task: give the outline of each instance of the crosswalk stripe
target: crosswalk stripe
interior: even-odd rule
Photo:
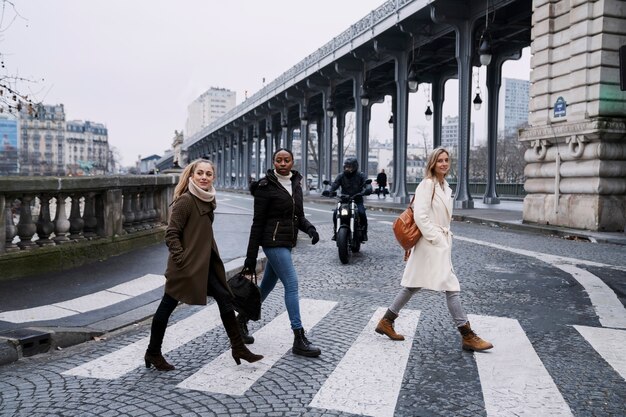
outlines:
[[[626,328],[626,310],[613,290],[603,282],[600,278],[586,270],[580,268],[573,265],[557,265],[558,268],[572,275],[583,287],[589,296],[591,302],[600,322],[604,326],[609,327]]]
[[[142,365],[144,354],[149,342],[149,335],[138,341],[113,352],[64,372],[61,374],[102,379],[116,379],[137,368]],[[162,348],[164,354],[178,348],[183,345],[220,325],[221,321],[217,304],[214,303],[194,314],[168,327]]]
[[[508,251],[520,255],[533,257],[542,261],[569,274],[581,284],[588,295],[599,319],[603,326],[612,327],[626,328],[626,310],[612,289],[604,283],[601,279],[587,271],[577,266],[579,264],[625,271],[626,267],[606,264],[590,261],[547,254],[542,252],[536,252],[458,236],[455,235],[455,239],[494,248],[500,250]]]
[[[309,405],[318,408],[335,410],[376,417],[393,417],[413,339],[421,312],[412,310],[402,310],[402,320],[396,321],[396,328],[399,333],[404,335],[406,340],[402,342],[394,341],[375,333],[375,327],[387,308],[378,308],[364,329],[330,376],[322,386]]]
[[[523,415],[534,416],[572,416],[571,411],[550,375],[545,368],[517,320],[506,318],[468,315],[473,328],[478,329],[479,334],[494,344],[494,348],[489,351],[474,354],[477,365],[488,417],[519,416]]]
[[[576,325],[572,326],[579,332],[604,359],[611,366],[620,374],[622,378],[626,380],[626,331],[623,330],[600,328]]]
[[[8,311],[0,313],[0,320],[15,323],[24,323],[28,322],[53,320],[91,311],[110,306],[161,287],[164,283],[164,277],[161,275],[147,274],[140,278],[94,293],[50,305],[18,310]]]
[[[232,395],[242,395],[260,378],[293,346],[293,333],[291,329],[287,313],[284,312],[262,328],[254,333],[255,341],[252,349],[255,353],[264,355],[264,359],[258,362],[250,364],[244,362],[241,366],[237,366],[232,357],[230,349],[228,350],[185,380],[178,384],[177,387],[194,390]],[[331,301],[303,299],[300,302],[300,309],[304,327],[308,329],[313,327],[328,314],[337,303]]]

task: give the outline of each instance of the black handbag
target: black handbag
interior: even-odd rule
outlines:
[[[255,272],[250,272],[244,268],[238,273],[229,279],[228,283],[234,296],[233,303],[235,310],[240,314],[247,316],[250,320],[257,321],[260,319],[261,309],[261,293],[257,283],[257,276]]]

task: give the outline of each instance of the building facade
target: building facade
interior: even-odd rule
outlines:
[[[504,88],[500,91],[504,96],[500,102],[504,104],[503,120],[499,125],[503,127],[501,131],[505,137],[512,137],[517,138],[519,129],[523,128],[528,126],[529,103],[530,97],[530,82],[526,80],[507,78],[503,78]]]
[[[458,147],[459,129],[459,120],[458,116],[446,116],[442,125],[441,134],[441,146],[442,146],[456,153],[456,148]],[[470,128],[470,147],[475,147],[474,123],[471,123]]]
[[[16,118],[8,115],[3,115],[4,117],[0,118],[0,135],[1,139],[0,144],[0,176],[18,175],[19,171],[19,166],[18,161],[19,157],[18,148],[18,130]]]
[[[65,175],[65,134],[66,128],[65,113],[63,104],[57,105],[39,105],[36,113],[30,114],[25,110],[19,113],[18,120],[18,153],[19,175],[46,175],[50,176],[59,175]]]
[[[104,124],[87,121],[75,120],[66,122],[66,135],[65,148],[66,152],[65,163],[66,171],[67,175],[103,175],[109,172],[109,156],[108,131]]]
[[[188,107],[188,113],[186,125],[186,137],[190,137],[208,125],[236,106],[236,92],[222,88],[212,87],[192,102]]]

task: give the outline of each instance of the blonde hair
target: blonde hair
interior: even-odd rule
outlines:
[[[428,159],[427,165],[425,169],[425,178],[436,178],[435,169],[436,164],[439,157],[442,153],[446,153],[450,159],[450,155],[448,150],[441,146],[434,149],[431,153]]]
[[[186,166],[180,176],[179,181],[176,187],[174,192],[173,201],[175,201],[184,193],[188,190],[189,179],[195,171],[197,167],[200,163],[208,163],[211,167],[215,176],[216,174],[214,164],[210,161],[206,159],[201,158],[195,160]]]

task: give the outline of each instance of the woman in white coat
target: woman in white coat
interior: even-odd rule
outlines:
[[[423,236],[412,249],[406,265],[401,283],[402,288],[376,327],[377,333],[386,335],[393,340],[404,340],[403,336],[394,331],[394,322],[401,310],[416,292],[423,289],[445,292],[449,311],[463,339],[462,349],[476,351],[491,349],[493,345],[477,336],[472,330],[460,302],[460,286],[451,262],[452,234],[449,229],[452,217],[452,191],[445,179],[450,167],[449,153],[445,148],[439,147],[431,152],[425,172],[425,178],[417,187],[413,204],[414,218]]]

